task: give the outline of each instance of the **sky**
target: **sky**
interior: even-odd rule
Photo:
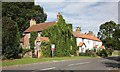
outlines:
[[[118,1],[120,0],[35,0],[35,5],[40,5],[44,10],[47,15],[47,19],[46,22],[55,21],[57,20],[57,17],[56,16],[58,12],[60,12],[65,20],[66,20],[67,23],[71,23],[73,27],[73,31],[75,31],[76,27],[81,27],[81,32],[86,33],[90,32],[88,31],[93,31],[96,36],[97,36],[97,34],[99,30],[99,26],[102,24],[111,20],[117,23],[118,23]]]

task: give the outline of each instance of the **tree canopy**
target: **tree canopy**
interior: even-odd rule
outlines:
[[[22,36],[22,31],[23,33],[25,29],[26,30],[29,26],[29,22],[31,18],[32,18],[36,19],[37,23],[40,23],[45,21],[47,17],[46,12],[45,14],[43,8],[39,6],[35,6],[34,3],[35,2],[3,2],[2,5],[2,51],[3,57],[8,59],[12,58],[16,58],[18,56],[19,52],[20,36]]]
[[[3,25],[2,26],[2,53],[3,57],[8,59],[13,58],[14,58],[18,57],[19,51],[20,50],[19,45],[19,40],[20,38],[17,25],[16,22],[15,22],[9,18],[7,17],[3,17],[2,20]]]
[[[3,2],[2,5],[2,17],[6,16],[11,18],[11,20],[15,21],[18,25],[18,29],[19,29],[21,36],[22,34],[22,32],[26,30],[25,29],[29,27],[29,22],[31,18],[35,18],[38,24],[39,23],[44,22],[45,21],[47,17],[46,12],[45,14],[43,8],[38,5],[35,6],[33,2]]]
[[[120,38],[118,34],[119,34],[120,29],[119,28],[119,24],[117,24],[113,21],[108,21],[110,22],[106,22],[100,26],[100,29],[98,33],[98,36],[102,41],[105,46],[109,48],[118,49],[117,44],[118,46],[118,41],[117,43],[118,39],[119,38]]]
[[[116,48],[114,48],[120,50],[120,45],[119,47],[120,41],[120,24],[118,24],[117,29],[114,31],[113,36],[116,41]]]

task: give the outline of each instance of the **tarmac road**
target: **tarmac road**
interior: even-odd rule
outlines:
[[[119,63],[120,59],[120,55],[119,57],[117,56],[112,56],[114,57],[100,58],[90,58],[84,59],[74,60],[70,60],[56,61],[48,62],[38,63],[25,65],[17,66],[8,67],[2,68],[3,72],[5,70],[32,70],[32,72],[44,71],[49,70],[118,70],[119,67],[120,69],[120,61]]]

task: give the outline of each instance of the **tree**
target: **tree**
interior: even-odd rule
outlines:
[[[116,41],[116,43],[115,41],[116,45],[115,49],[120,50],[120,45],[119,47],[120,41],[120,24],[118,24],[117,27],[118,28],[114,31],[113,36]]]
[[[113,35],[113,33],[116,28],[116,23],[113,21],[109,21],[111,22],[107,22],[101,25],[100,28],[99,33],[98,31],[98,36],[101,40],[106,38],[107,37],[112,37]]]
[[[17,22],[20,33],[21,37],[22,36],[22,32],[26,30],[29,26],[29,23],[30,19],[34,17],[36,19],[37,23],[41,23],[45,21],[47,17],[46,12],[45,14],[43,8],[38,5],[36,5],[35,7],[34,2],[3,2],[2,5],[2,17],[6,16],[12,18],[10,19],[16,22]]]
[[[77,50],[76,46],[77,48],[75,41],[76,43],[75,39],[72,34],[72,24],[66,24],[65,20],[63,19],[62,15],[60,15],[58,21],[55,26],[50,27],[42,32],[42,36],[45,36],[49,37],[50,41],[51,44],[55,44],[55,56],[59,56],[57,57],[64,56],[70,56],[71,54],[75,54],[76,52],[76,48]],[[72,46],[72,50],[71,48]]]
[[[3,17],[2,20],[2,56],[7,59],[13,58],[17,58],[19,53],[20,47],[19,46],[19,42],[20,38],[17,24],[15,23],[17,22],[15,22],[9,18],[7,17]]]
[[[114,36],[113,37],[114,32],[118,29],[118,24],[117,24],[113,21],[108,21],[110,22],[106,22],[100,26],[100,29],[98,33],[98,38],[100,38],[105,46],[108,48],[112,48],[115,49],[116,45],[116,40]]]

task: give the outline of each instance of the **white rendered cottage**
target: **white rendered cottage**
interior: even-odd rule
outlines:
[[[98,50],[101,49],[105,48],[104,47],[102,44],[102,41],[98,38],[94,36],[92,31],[88,31],[90,32],[86,34],[85,33],[81,33],[80,27],[77,27],[76,31],[74,33],[73,31],[73,36],[77,38],[76,39],[77,46],[79,46],[79,53],[82,53],[80,52],[85,53],[87,49],[90,50],[94,49],[94,48]]]

